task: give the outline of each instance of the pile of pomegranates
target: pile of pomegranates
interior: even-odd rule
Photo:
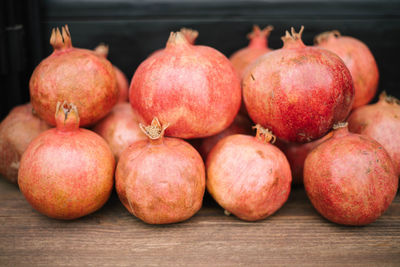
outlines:
[[[94,51],[72,47],[69,29],[53,29],[50,42],[55,51],[37,66],[30,79],[31,103],[14,108],[0,125],[0,174],[18,185],[26,200],[40,213],[56,219],[75,219],[99,210],[110,196],[114,183],[119,198],[129,213],[148,224],[164,224],[182,222],[194,216],[202,207],[205,189],[226,212],[246,221],[259,221],[276,213],[288,199],[293,184],[302,184],[313,206],[323,217],[335,223],[349,225],[365,225],[373,222],[386,211],[398,191],[400,168],[400,101],[383,93],[376,104],[366,105],[374,96],[377,90],[379,74],[375,59],[366,45],[355,38],[342,36],[336,31],[323,33],[315,38],[315,46],[306,46],[301,39],[304,26],[296,33],[293,28],[282,37],[283,47],[275,50],[269,48],[267,39],[273,27],[261,28],[254,26],[249,45],[235,52],[229,59],[214,48],[194,44],[198,31],[183,28],[178,32],[171,32],[165,48],[155,52],[142,62],[135,71],[130,86],[124,74],[107,60],[108,46],[100,45]],[[248,113],[238,114],[242,98]]]

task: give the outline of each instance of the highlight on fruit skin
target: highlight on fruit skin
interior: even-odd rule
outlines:
[[[98,135],[91,131],[79,127],[79,116],[77,107],[72,103],[65,102],[57,102],[57,110],[55,114],[56,127],[44,132],[31,142],[22,157],[18,177],[18,184],[21,192],[35,210],[51,218],[67,220],[75,219],[89,214],[101,208],[107,201],[113,188],[115,159],[107,143]]]
[[[318,146],[308,154],[304,164],[304,186],[307,194],[314,208],[324,217],[328,220],[338,224],[359,226],[369,224],[377,220],[387,209],[396,195],[399,180],[396,174],[392,160],[383,146],[370,137],[349,132],[347,122],[335,124],[332,137]]]
[[[204,164],[200,155],[191,145],[181,139],[163,136],[169,124],[161,124],[157,118],[153,118],[152,123],[147,126],[140,123],[140,127],[147,136],[147,140],[138,141],[130,145],[121,155],[116,170],[116,189],[121,202],[130,213],[148,224],[165,224],[181,222],[188,219],[198,212],[201,207],[205,190],[205,171]]]
[[[297,33],[293,28],[282,37],[283,47],[263,55],[246,70],[242,80],[243,98],[246,108],[250,117],[254,122],[272,130],[277,137],[285,141],[303,143],[318,139],[327,133],[336,122],[346,119],[351,109],[354,97],[354,89],[351,74],[341,59],[333,53],[325,49],[304,45],[301,38],[304,26]]]
[[[94,51],[86,49],[77,48],[72,46],[70,33],[67,25],[62,28],[61,33],[58,28],[53,29],[50,42],[54,49],[53,53],[46,58],[42,60],[32,73],[29,84],[30,96],[32,105],[39,117],[54,126],[56,123],[54,118],[57,102],[62,99],[75,104],[79,110],[81,126],[88,126],[92,125],[105,116],[117,102],[119,93],[114,69],[112,65],[106,58],[97,56]]]
[[[248,221],[255,221],[264,219],[273,214],[286,202],[290,192],[292,178],[289,164],[284,154],[275,146],[270,143],[275,137],[272,132],[256,124],[257,133],[255,137],[253,136],[239,134],[227,136],[217,143],[208,155],[206,163],[207,177],[207,190],[221,207],[225,210],[225,214],[233,214],[240,219]]]

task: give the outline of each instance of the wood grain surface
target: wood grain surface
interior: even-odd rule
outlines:
[[[47,218],[34,211],[26,201],[16,186],[0,179],[0,266],[56,266],[60,265],[81,266],[267,266],[400,266],[400,198],[399,193],[386,213],[373,224],[363,227],[346,227],[330,223],[317,214],[308,200],[303,188],[293,189],[289,200],[277,213],[262,221],[253,223],[243,222],[232,216],[225,216],[222,209],[208,198],[199,213],[186,222],[163,226],[154,226],[145,224],[129,214],[119,201],[115,193],[104,207],[96,213],[74,221],[60,221]]]

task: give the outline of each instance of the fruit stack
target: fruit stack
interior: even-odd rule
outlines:
[[[171,33],[164,49],[156,51],[140,64],[129,83],[121,71],[107,60],[108,46],[102,45],[93,50],[73,48],[69,30],[67,26],[52,30],[50,42],[55,51],[35,68],[30,81],[31,103],[15,108],[0,125],[0,173],[18,186],[28,202],[40,213],[59,219],[76,219],[98,210],[108,200],[114,185],[121,201],[128,211],[146,223],[161,224],[181,222],[193,216],[201,207],[206,189],[226,213],[247,221],[262,220],[274,213],[287,201],[292,186],[303,184],[311,203],[322,216],[335,223],[347,225],[364,225],[374,222],[388,207],[396,195],[400,171],[400,101],[382,92],[379,103],[368,105],[377,92],[379,74],[375,59],[366,45],[355,38],[340,35],[338,31],[325,32],[315,37],[315,46],[306,46],[302,40],[303,26],[297,33],[293,28],[282,37],[283,47],[275,50],[269,48],[267,40],[274,27],[260,29],[257,25],[249,35],[250,45],[234,53],[229,59],[212,47],[194,44],[199,32],[185,28]]]

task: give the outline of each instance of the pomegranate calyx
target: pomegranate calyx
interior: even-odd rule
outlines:
[[[379,101],[383,101],[389,104],[395,104],[400,105],[400,100],[395,97],[389,95],[388,96],[384,90],[379,96]]]
[[[171,32],[169,38],[167,42],[166,47],[167,48],[179,46],[186,46],[190,45],[189,41],[187,40],[182,32]]]
[[[59,129],[63,131],[69,131],[80,128],[79,127],[79,122],[80,120],[78,110],[76,106],[72,103],[68,103],[67,101],[62,102],[58,101],[57,104],[55,117],[57,130],[58,129]]]
[[[62,27],[62,31],[60,32],[59,28],[53,28],[50,40],[50,44],[53,46],[54,50],[63,50],[71,48],[72,46],[71,38],[69,30],[68,25],[66,25]]]
[[[315,37],[314,40],[314,44],[317,45],[330,40],[331,39],[335,39],[341,36],[341,33],[337,30],[331,30],[333,31],[329,31],[323,32]]]
[[[265,27],[262,31],[258,25],[254,25],[253,27],[253,31],[247,35],[247,38],[250,39],[249,47],[258,48],[266,48],[267,46],[267,39],[274,28],[273,26],[269,25]]]
[[[190,44],[194,44],[194,43],[197,38],[199,34],[199,32],[193,29],[183,27],[183,28],[180,29],[180,31],[188,41]]]
[[[94,50],[95,54],[102,57],[107,58],[109,51],[109,47],[108,45],[104,43],[100,43]]]
[[[336,130],[343,128],[347,128],[348,126],[348,122],[339,122],[333,125],[333,129]]]
[[[140,129],[143,131],[150,140],[158,140],[163,138],[165,131],[168,127],[169,125],[168,123],[163,125],[162,126],[157,117],[154,117],[150,125],[146,126],[140,123],[139,124]]]
[[[287,30],[284,37],[283,35],[281,38],[283,42],[284,43],[283,48],[294,48],[305,47],[305,46],[301,38],[302,34],[304,30],[304,26],[302,24],[300,31],[297,33],[295,32],[294,27],[291,27],[291,32],[290,34]]]
[[[256,129],[256,138],[259,140],[264,142],[265,143],[271,142],[272,144],[275,143],[276,139],[276,137],[277,136],[273,135],[272,131],[266,128],[264,128],[259,124],[256,125],[251,128]]]

